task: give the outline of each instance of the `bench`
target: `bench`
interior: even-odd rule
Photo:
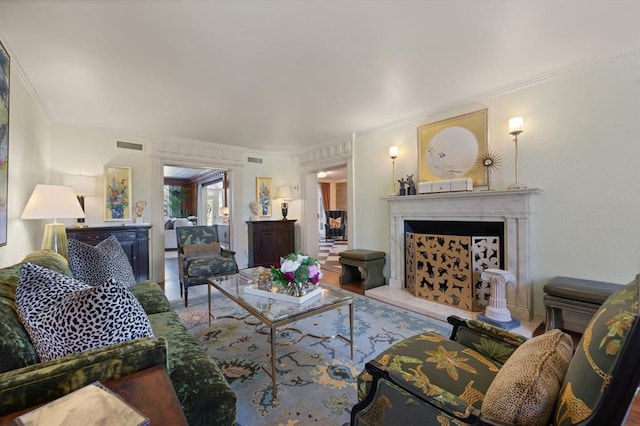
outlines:
[[[620,288],[620,285],[612,283],[560,276],[556,276],[543,286],[544,295],[543,300],[545,308],[546,320],[546,331],[556,328],[564,328],[564,323],[562,310],[593,316],[605,300],[613,293]]]
[[[364,271],[364,290],[381,286],[386,284],[386,280],[383,274],[383,270],[385,263],[385,253],[380,251],[367,250],[361,249],[352,249],[340,252],[339,261],[342,266],[342,272],[340,278],[340,284],[344,284],[362,280],[359,267]]]

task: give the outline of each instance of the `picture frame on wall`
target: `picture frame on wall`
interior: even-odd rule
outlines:
[[[418,128],[418,162],[419,178],[420,182],[445,180],[457,178],[472,178],[474,187],[487,185],[487,174],[483,167],[477,167],[477,161],[482,154],[488,151],[487,108],[425,125]]]
[[[272,217],[272,203],[271,199],[272,189],[272,178],[268,177],[256,177],[256,201],[259,206],[259,217]]]
[[[5,246],[7,242],[8,218],[8,188],[9,146],[9,102],[10,98],[9,94],[10,90],[10,56],[2,43],[0,41],[0,246]]]
[[[128,167],[107,165],[109,166],[105,166],[104,181],[104,221],[127,221],[132,220],[132,208],[131,204],[132,188],[132,168]]]

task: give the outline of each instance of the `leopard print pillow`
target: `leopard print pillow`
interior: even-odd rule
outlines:
[[[69,266],[75,278],[92,286],[99,285],[111,278],[129,287],[136,284],[135,276],[126,254],[117,239],[113,236],[110,236],[95,246],[84,243],[74,239],[68,239],[68,260]]]
[[[570,336],[558,329],[554,329],[543,334],[529,339],[516,349],[498,372],[487,390],[481,409],[484,414],[503,422],[525,426],[541,426],[548,425],[564,376],[567,370],[573,354],[573,344]]]
[[[22,268],[16,292],[16,304],[19,315],[32,341],[41,361],[48,361],[56,358],[138,338],[154,336],[148,318],[139,302],[125,286],[112,279],[92,287],[82,282],[37,265],[26,263]]]

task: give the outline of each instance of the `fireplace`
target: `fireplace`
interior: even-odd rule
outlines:
[[[515,285],[507,289],[507,304],[513,315],[524,321],[531,320],[533,315],[532,281],[529,269],[530,242],[529,229],[530,203],[531,195],[540,192],[534,189],[503,191],[480,191],[464,193],[449,193],[394,197],[387,198],[390,208],[390,229],[389,286],[415,296],[417,282],[410,279],[407,275],[407,260],[406,233],[413,234],[415,244],[415,234],[426,235],[431,237],[422,237],[422,244],[437,241],[438,235],[442,238],[456,236],[469,238],[468,243],[472,247],[474,237],[498,237],[500,242],[493,241],[500,251],[498,262],[501,268],[511,271],[517,279]],[[427,266],[422,264],[423,274],[429,274]],[[471,310],[480,309],[471,302]],[[476,301],[477,292],[471,297]],[[485,298],[481,288],[480,297]],[[454,244],[468,244],[463,241]],[[423,287],[428,287],[426,281]],[[428,285],[441,284],[437,282]]]
[[[489,301],[490,293],[489,285],[481,280],[480,275],[486,268],[504,268],[504,224],[500,222],[458,221],[404,221],[405,256],[405,289],[415,296],[469,311],[483,312]]]

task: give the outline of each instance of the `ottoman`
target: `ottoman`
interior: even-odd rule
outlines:
[[[383,274],[383,270],[385,263],[385,253],[380,251],[367,250],[363,249],[353,249],[340,252],[339,261],[342,266],[342,272],[340,278],[340,283],[344,284],[362,280],[362,278],[359,267],[364,271],[364,291],[387,284]]]

